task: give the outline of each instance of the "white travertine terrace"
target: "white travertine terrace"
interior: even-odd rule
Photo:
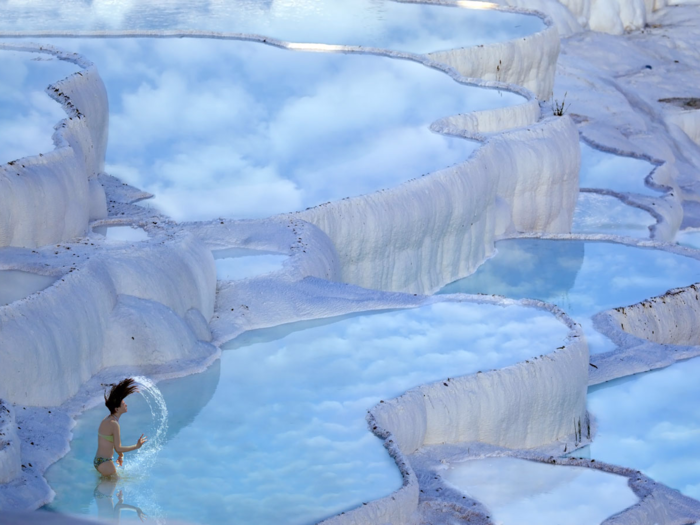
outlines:
[[[106,216],[104,192],[93,178],[104,169],[104,158],[107,141],[108,108],[106,91],[94,65],[66,53],[55,52],[56,56],[83,66],[83,70],[57,82],[48,89],[49,95],[62,105],[68,117],[57,124],[54,139],[56,150],[13,161],[0,167],[0,246],[35,247],[70,240],[86,231],[90,220]],[[32,46],[0,44],[0,49],[27,50],[49,52]]]
[[[18,477],[21,473],[20,442],[16,432],[16,423],[14,413],[14,407],[9,406],[0,399],[0,483],[7,483]]]
[[[545,31],[515,41],[420,56],[337,45],[347,52],[371,52],[423,62],[486,87],[505,87],[529,96],[521,106],[444,118],[432,125],[435,131],[483,141],[483,146],[466,162],[391,189],[261,221],[216,221],[183,225],[144,223],[155,235],[136,250],[70,244],[74,254],[91,258],[77,263],[62,253],[55,263],[48,252],[40,254],[50,274],[64,276],[43,292],[0,309],[0,484],[22,479],[32,486],[32,496],[18,500],[18,508],[35,508],[50,499],[49,488],[24,478],[12,403],[30,406],[63,406],[73,416],[99,392],[99,379],[147,365],[154,375],[185,373],[206,365],[218,356],[218,345],[249,329],[379,308],[415,306],[431,299],[420,296],[474,270],[493,250],[494,240],[524,232],[534,236],[563,236],[569,231],[578,192],[579,146],[578,128],[569,117],[543,119],[537,98],[549,99],[554,85],[561,35],[571,35],[585,28],[615,34],[644,26],[657,5],[639,0],[583,0],[575,2],[512,0],[511,6],[541,9],[551,18]],[[576,421],[588,422],[585,404],[590,359],[580,328],[553,307],[530,301],[532,306],[551,309],[572,330],[566,345],[532,361],[497,370],[418,387],[373,408],[368,417],[372,431],[381,436],[404,476],[404,486],[392,495],[325,521],[330,524],[419,523],[420,485],[409,456],[426,446],[474,442],[516,449],[575,443],[571,433]],[[103,224],[134,222],[134,217],[107,218],[105,194],[137,217],[128,197],[103,172],[108,110],[105,89],[95,67],[77,56],[41,49],[78,62],[85,70],[55,84],[54,94],[69,115],[55,133],[56,150],[0,167],[0,245],[30,248],[76,240],[96,218]],[[697,318],[697,297],[692,287],[656,301],[653,311],[640,305],[625,309],[631,334],[662,344],[696,345],[698,336],[691,320]],[[647,157],[657,165],[651,182],[671,189],[660,199],[626,196],[632,204],[654,211],[658,222],[652,238],[671,241],[684,218],[677,178],[693,163],[684,158],[677,167],[671,146],[660,145]],[[280,272],[243,281],[218,283],[210,250],[233,247],[268,249],[291,255]],[[637,505],[608,523],[640,524],[651,517],[687,519],[668,489],[656,487]],[[653,140],[648,137],[623,137],[594,122],[582,132],[591,141],[618,153],[635,155]],[[284,47],[293,45],[257,36],[172,32],[96,32],[87,36],[188,36],[255,40]],[[0,267],[38,269],[34,256],[26,250],[0,255]],[[2,44],[2,48],[39,51],[38,46]],[[66,449],[45,451],[56,460]],[[581,99],[585,110],[600,101]],[[626,368],[639,372],[648,362]],[[622,129],[627,114],[614,122]],[[593,109],[576,114],[601,115]],[[617,322],[620,312],[606,313]],[[501,302],[506,300],[486,297],[479,300]]]
[[[700,312],[700,292],[696,283],[687,287],[671,290],[662,296],[654,297],[633,305],[620,307],[598,314],[598,324],[608,327],[609,332],[614,327],[635,337],[663,345],[694,346],[700,345],[700,326],[697,322]]]

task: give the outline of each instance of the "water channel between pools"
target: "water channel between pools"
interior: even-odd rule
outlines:
[[[116,488],[123,491],[124,502],[139,507],[152,516],[204,523],[308,524],[391,493],[401,487],[400,473],[378,439],[369,432],[365,419],[366,411],[381,400],[392,398],[415,386],[435,380],[506,366],[556,349],[568,334],[566,327],[546,311],[516,306],[506,307],[468,303],[442,302],[415,309],[386,311],[289,325],[246,333],[227,345],[220,362],[205,373],[161,384],[169,414],[168,434],[151,470],[130,469],[128,462],[138,462],[138,454],[127,454],[125,476]],[[57,495],[50,510],[97,515],[101,498],[93,495],[99,480],[91,464],[96,450],[96,428],[106,413],[104,406],[89,410],[78,418],[70,453],[47,471],[47,479]],[[129,398],[129,411],[121,421],[124,443],[133,443],[142,432],[153,435],[151,414],[138,394]]]
[[[0,50],[0,165],[21,158],[51,151],[55,148],[52,139],[55,125],[67,116],[60,104],[50,98],[44,90],[50,85],[82,69],[71,63],[43,54]]]
[[[628,246],[609,242],[569,241],[530,239],[518,239],[496,242],[497,253],[477,269],[474,274],[445,286],[439,293],[477,293],[502,295],[513,298],[533,298],[556,304],[583,326],[591,354],[614,350],[615,344],[592,327],[591,316],[601,311],[620,306],[626,306],[663,293],[673,288],[689,285],[700,281],[700,261],[659,250]]]

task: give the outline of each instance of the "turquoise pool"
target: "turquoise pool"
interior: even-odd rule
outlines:
[[[124,502],[162,520],[177,519],[202,523],[309,524],[393,492],[401,486],[400,473],[378,439],[367,430],[366,411],[382,399],[389,399],[425,382],[506,366],[556,349],[567,335],[566,327],[547,312],[529,308],[444,302],[415,309],[388,311],[288,325],[245,333],[227,345],[220,362],[203,374],[161,384],[170,420],[167,434],[150,470],[134,472],[127,468],[128,475],[113,490],[114,502],[117,490],[122,490]],[[103,406],[87,411],[78,418],[70,453],[47,471],[47,478],[57,497],[48,509],[62,512],[97,515],[104,498],[94,495],[99,480],[91,464],[95,452],[97,423],[107,414]],[[141,433],[154,434],[149,408],[135,395],[122,422],[125,443],[134,442]]]

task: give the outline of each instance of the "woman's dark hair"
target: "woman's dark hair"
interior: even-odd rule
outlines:
[[[138,388],[135,382],[132,378],[127,378],[114,385],[113,384],[108,397],[105,393],[105,406],[109,409],[111,414],[114,414],[121,404],[124,398],[133,393],[138,392]]]

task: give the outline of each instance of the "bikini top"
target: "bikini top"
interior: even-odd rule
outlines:
[[[108,441],[113,443],[114,441],[114,436],[110,435],[111,436],[106,436],[101,434],[100,435],[98,431],[98,436],[103,438]]]

